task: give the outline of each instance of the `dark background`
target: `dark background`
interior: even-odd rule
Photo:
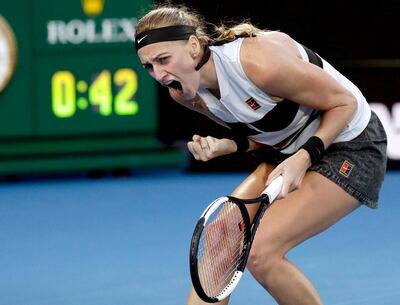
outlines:
[[[345,1],[246,1],[238,2],[223,0],[217,1],[172,1],[173,4],[183,4],[196,10],[205,17],[206,21],[217,25],[222,22],[230,24],[247,19],[260,28],[266,28],[272,30],[279,30],[288,34],[301,43],[314,50],[336,67],[362,90],[368,101],[373,102],[383,102],[390,105],[400,100],[400,64],[399,29],[400,1],[373,1],[369,2]],[[182,107],[171,100],[166,89],[159,88],[159,116],[160,127],[158,136],[161,141],[168,145],[176,145],[177,141],[183,142],[191,138],[194,133],[204,135],[223,136],[225,131],[206,118]],[[191,160],[190,165],[191,170],[234,170],[247,169],[248,164],[235,157],[224,157],[210,162],[204,163]],[[371,59],[385,60],[380,65],[374,64]]]

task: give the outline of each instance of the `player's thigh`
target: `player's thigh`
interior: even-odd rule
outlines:
[[[257,250],[263,251],[262,249],[279,252],[278,254],[284,255],[290,249],[307,239],[323,231],[351,212],[359,206],[358,201],[333,182],[316,172],[311,171],[306,173],[302,183],[300,189],[292,192],[285,198],[275,201],[265,214],[258,230],[253,246]]]
[[[265,183],[266,183],[268,176],[275,166],[267,163],[261,163],[233,192],[231,195],[243,199],[249,199],[259,197],[266,187]],[[257,204],[252,204],[246,206],[249,213],[251,219],[252,219],[259,205]]]

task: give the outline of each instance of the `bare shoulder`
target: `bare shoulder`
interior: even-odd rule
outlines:
[[[265,45],[273,44],[278,45],[290,46],[290,44],[293,44],[293,39],[286,33],[278,31],[267,31],[269,32],[264,32],[261,34],[257,36],[259,42]]]
[[[301,56],[295,41],[286,33],[275,31],[270,32],[265,32],[257,36],[257,37],[245,39],[241,48],[240,57],[241,63],[244,70],[248,77],[257,85],[263,88],[263,84],[268,83],[268,79],[273,79],[278,72],[279,74],[284,65],[290,64],[290,62],[301,59]]]
[[[274,56],[280,54],[297,57],[301,57],[300,56],[296,43],[288,34],[282,32],[274,31],[269,32],[264,32],[256,37],[248,38],[244,40],[241,50],[241,58],[242,64],[250,63],[255,59],[267,59]]]

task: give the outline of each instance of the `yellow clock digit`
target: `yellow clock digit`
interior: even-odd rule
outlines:
[[[95,81],[90,85],[89,90],[89,102],[93,105],[98,105],[99,113],[104,116],[108,116],[112,114],[112,98],[111,77],[111,73],[107,70],[103,70],[97,77]]]
[[[137,101],[132,100],[137,91],[138,87],[138,81],[137,74],[131,69],[120,69],[115,73],[114,78],[114,84],[122,88],[115,97],[115,103],[114,107],[116,115],[134,115],[138,113],[139,109]]]
[[[75,81],[75,77],[71,72],[67,71],[57,71],[53,76],[51,81],[52,91],[52,110],[55,115],[60,118],[68,118],[74,115],[76,111],[76,100]]]

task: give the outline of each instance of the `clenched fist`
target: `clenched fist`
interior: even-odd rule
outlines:
[[[230,154],[236,152],[237,148],[236,144],[233,140],[224,138],[222,139],[218,139],[210,136],[202,137],[198,135],[194,135],[191,141],[187,143],[188,148],[196,160],[207,161],[220,156]]]

